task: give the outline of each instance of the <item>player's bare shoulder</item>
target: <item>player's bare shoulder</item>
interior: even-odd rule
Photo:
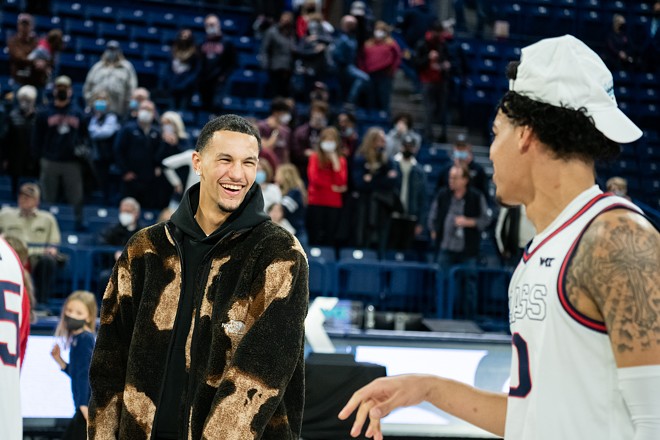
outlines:
[[[599,215],[584,234],[569,268],[566,286],[570,301],[578,307],[592,301],[598,309],[607,327],[616,355],[644,356],[644,352],[660,350],[660,232],[643,216],[628,210],[617,209]]]

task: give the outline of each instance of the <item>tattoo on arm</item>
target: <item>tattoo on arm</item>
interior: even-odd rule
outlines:
[[[570,300],[576,307],[585,294],[594,302],[602,314],[616,354],[636,355],[660,350],[660,234],[644,220],[640,223],[638,214],[611,212],[598,217],[584,235],[573,259],[567,278],[567,290]]]

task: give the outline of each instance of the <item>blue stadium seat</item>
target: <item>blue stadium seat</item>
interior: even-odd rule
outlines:
[[[79,19],[84,19],[85,13],[81,3],[75,2],[57,1],[52,4],[52,14],[61,17],[71,17]]]
[[[156,61],[171,61],[171,50],[169,46],[161,44],[145,43],[142,45],[144,58],[147,60]]]
[[[146,26],[147,22],[147,18],[144,10],[140,9],[126,8],[119,8],[116,14],[118,21],[125,24],[135,25]]]
[[[131,26],[130,31],[131,40],[146,43],[155,43],[153,44],[162,43],[165,41],[162,34],[166,30],[161,30],[154,26],[149,26],[149,27],[137,25],[135,26]],[[175,34],[177,31],[170,31]]]
[[[91,67],[91,59],[83,53],[76,53],[62,52],[59,59],[60,73],[68,76],[75,82],[83,82],[86,78],[87,73]]]
[[[436,305],[437,291],[436,275],[438,271],[437,265],[413,262],[381,262],[379,265],[385,276],[386,288],[381,305],[389,310],[393,310],[413,312],[422,312],[437,316],[439,306]]]
[[[340,248],[339,251],[339,261],[343,261],[347,262],[354,261],[370,261],[374,262],[378,260],[378,253],[374,250],[368,249],[346,248]]]
[[[252,69],[256,70],[261,68],[261,65],[258,54],[250,53],[238,52],[238,67],[245,69]]]
[[[238,51],[250,53],[255,53],[259,51],[260,46],[260,42],[251,37],[247,36],[242,36],[237,38],[235,37],[231,37],[230,40],[235,46]]]
[[[160,28],[171,28],[176,29],[180,28],[178,20],[177,14],[171,12],[166,10],[161,11],[155,11],[147,13],[147,22],[150,26],[154,26]]]
[[[96,26],[94,22],[90,20],[85,20],[81,18],[68,18],[64,20],[64,32],[77,38],[82,36],[89,37],[93,37],[97,35],[97,31]]]
[[[116,20],[115,10],[112,6],[108,5],[103,5],[91,4],[86,6],[85,7],[85,17],[92,20],[97,21],[115,22]]]
[[[99,37],[108,40],[117,40],[123,42],[129,39],[128,28],[125,24],[121,23],[109,23],[101,22],[97,24],[98,34]]]
[[[343,299],[360,300],[380,308],[385,294],[385,286],[383,274],[379,269],[376,261],[340,261],[336,263],[337,277],[337,297]]]
[[[57,28],[63,28],[63,22],[59,16],[49,16],[33,15],[34,22],[34,26],[35,30],[38,34],[44,34],[52,29]],[[11,27],[15,27],[15,20]]]
[[[264,96],[263,89],[264,86],[267,82],[267,73],[262,71],[257,71],[246,69],[236,69],[230,76],[227,81],[227,89],[230,96],[237,96],[245,98],[260,98]]]
[[[78,37],[75,42],[76,51],[79,53],[94,55],[99,56],[105,51],[106,47],[106,40],[99,38],[82,37]]]
[[[334,247],[324,246],[313,246],[306,250],[306,254],[310,257],[317,258],[321,258],[328,262],[332,262],[336,261],[336,253]]]
[[[248,98],[244,100],[246,106],[257,118],[265,118],[269,114],[270,110],[270,100],[262,99],[258,98],[254,99]]]
[[[611,17],[608,17],[603,13],[598,10],[588,10],[579,12],[578,17],[578,24],[576,29],[577,37],[586,42],[602,42],[604,37],[611,27]]]
[[[232,113],[236,113],[240,114],[247,111],[247,107],[242,99],[238,97],[232,96],[224,96],[221,100],[221,106],[224,111]]]

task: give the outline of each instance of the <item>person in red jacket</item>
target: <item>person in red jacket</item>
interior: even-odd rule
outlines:
[[[319,138],[319,145],[309,158],[307,170],[308,178],[308,193],[307,228],[310,245],[320,246],[333,245],[342,205],[342,194],[347,190],[347,183],[348,169],[346,160],[343,156],[341,138],[338,130],[333,127],[328,127],[321,132]]]
[[[370,78],[369,99],[369,106],[374,109],[389,111],[391,93],[394,76],[401,62],[401,50],[398,44],[390,35],[391,29],[389,25],[382,21],[376,22],[373,37],[366,41],[361,54],[358,58],[358,67],[369,74]]]

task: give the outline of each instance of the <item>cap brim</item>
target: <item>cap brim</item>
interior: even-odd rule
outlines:
[[[603,133],[609,139],[618,143],[630,143],[639,139],[643,134],[642,130],[636,125],[618,108],[612,108],[607,110],[590,112],[590,115],[593,119],[597,129]]]

